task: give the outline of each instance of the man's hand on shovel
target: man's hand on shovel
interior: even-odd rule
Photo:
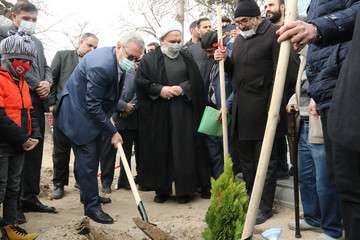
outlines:
[[[111,143],[116,149],[118,147],[116,146],[120,143],[121,145],[123,142],[121,135],[117,132],[118,133],[116,133],[112,136]]]
[[[296,20],[298,21],[291,21],[287,23],[283,26],[276,32],[279,36],[278,41],[280,43],[287,40],[290,40],[292,44],[295,51],[300,51],[305,45],[310,43],[315,42],[321,38],[318,31],[317,27],[313,24],[304,22],[305,21]]]

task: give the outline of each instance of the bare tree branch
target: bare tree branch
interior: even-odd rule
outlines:
[[[151,36],[156,37],[156,30],[161,27],[161,20],[167,17],[174,16],[175,18],[176,13],[176,9],[175,4],[177,0],[143,0],[133,1],[129,0],[130,11],[136,16],[140,19],[135,22],[128,19],[125,19],[120,17],[121,29],[129,31],[132,30],[139,31]]]

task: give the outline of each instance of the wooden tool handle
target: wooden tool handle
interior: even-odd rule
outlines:
[[[225,77],[224,60],[223,60],[219,62],[219,72],[220,80],[221,102],[222,123],[223,137],[223,146],[224,160],[229,156],[228,141],[228,126],[227,113],[226,98]],[[217,32],[218,38],[219,48],[223,48],[223,39],[222,34],[223,36],[222,25],[222,10],[220,5],[218,5],[217,8]]]
[[[256,220],[257,211],[259,207],[262,195],[267,172],[270,158],[279,118],[279,113],[282,100],[290,53],[291,47],[290,40],[285,42],[281,43],[278,63],[271,101],[264,138],[261,151],[256,175],[252,193],[245,222],[241,240],[251,239]],[[289,0],[286,12],[285,22],[296,19],[297,0]]]
[[[119,152],[122,165],[126,173],[127,178],[129,183],[134,197],[137,205],[141,202],[141,199],[138,191],[130,168],[125,154],[121,143],[118,143],[117,146],[118,152]]]

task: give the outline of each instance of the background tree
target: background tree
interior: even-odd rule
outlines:
[[[78,23],[76,27],[73,29],[69,31],[63,31],[63,33],[67,38],[71,44],[75,49],[79,47],[79,42],[82,35],[87,32],[91,32],[87,29],[89,29],[89,24],[88,22],[84,22],[82,23]],[[95,32],[94,34],[96,34]]]
[[[134,1],[128,0],[128,4],[131,11],[136,19],[137,20],[120,17],[121,29],[129,31],[139,31],[147,34],[155,38],[156,38],[156,31],[161,27],[161,23],[162,19],[169,17],[174,18],[176,17],[176,11],[177,1],[161,0],[142,0]]]

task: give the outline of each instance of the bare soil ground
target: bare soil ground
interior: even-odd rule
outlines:
[[[41,196],[41,201],[48,205],[56,207],[58,211],[58,214],[35,213],[25,213],[28,221],[24,226],[28,231],[41,233],[38,239],[43,240],[83,240],[87,239],[102,240],[118,239],[123,240],[128,240],[133,239],[142,240],[147,239],[143,233],[133,223],[132,218],[138,217],[137,209],[132,196],[131,191],[121,190],[115,190],[115,186],[113,186],[113,191],[109,196],[112,200],[111,204],[104,205],[103,209],[115,219],[115,223],[111,225],[101,225],[91,221],[90,222],[91,227],[96,234],[101,234],[96,236],[82,236],[78,234],[75,226],[83,218],[83,207],[79,200],[79,192],[74,186],[74,179],[71,171],[70,185],[65,188],[65,197],[60,200],[52,200],[50,197],[52,189],[52,144],[51,137],[47,135],[44,153],[41,187],[42,191]],[[158,204],[153,202],[154,192],[140,192],[143,201],[151,222],[156,223],[159,227],[179,240],[198,240],[202,239],[201,234],[205,226],[204,220],[205,214],[209,205],[209,200],[198,198],[188,204],[183,205],[178,203],[173,199],[163,204]],[[262,225],[257,226],[255,230],[255,239],[260,239],[259,233],[269,228],[275,227],[279,227],[283,229],[283,234],[281,239],[288,240],[295,239],[294,233],[287,228],[288,221],[293,218],[293,211],[289,209],[277,206],[275,212],[274,217]],[[303,232],[303,239],[314,239],[317,234],[310,232]],[[117,169],[116,176],[120,173]],[[115,178],[114,182],[118,182]]]

